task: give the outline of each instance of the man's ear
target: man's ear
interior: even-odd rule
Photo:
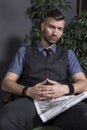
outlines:
[[[41,29],[43,32],[45,24],[45,23],[41,23]]]

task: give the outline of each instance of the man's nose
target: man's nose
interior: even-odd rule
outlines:
[[[55,35],[58,35],[58,29],[56,27],[53,31],[54,36]]]

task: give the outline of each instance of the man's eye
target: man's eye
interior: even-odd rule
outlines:
[[[65,29],[60,27],[59,26],[58,30],[63,31]]]

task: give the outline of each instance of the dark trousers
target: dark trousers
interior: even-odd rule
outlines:
[[[47,122],[43,124],[41,120],[37,114],[35,107],[32,100],[28,98],[22,98],[9,103],[2,108],[0,110],[0,130],[31,130],[36,127],[42,125],[51,125],[60,127],[64,129],[65,130],[87,130],[87,104],[83,102],[79,103],[73,107],[59,115]]]

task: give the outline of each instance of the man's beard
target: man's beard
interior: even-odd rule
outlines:
[[[45,41],[47,42],[50,47],[51,45],[57,43],[55,42],[56,43],[48,41],[45,36],[43,36]]]

